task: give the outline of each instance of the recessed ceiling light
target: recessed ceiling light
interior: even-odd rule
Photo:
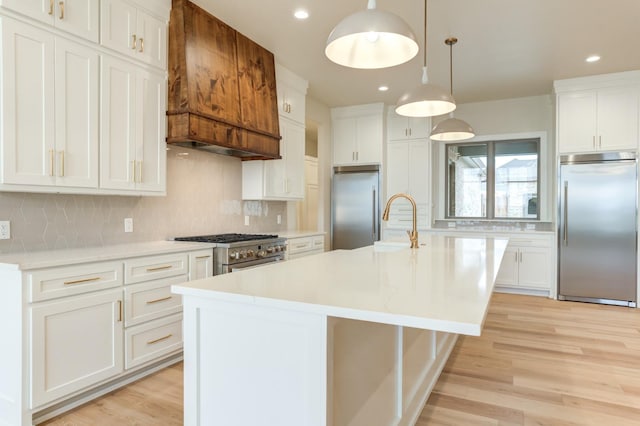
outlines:
[[[599,61],[601,58],[600,56],[596,55],[592,55],[586,58],[586,62],[592,63],[595,62]]]
[[[299,9],[294,12],[294,17],[301,20],[307,19],[309,17],[309,13],[305,10]]]
[[[382,92],[390,90],[389,89],[389,87],[384,85],[381,86],[377,89]]]

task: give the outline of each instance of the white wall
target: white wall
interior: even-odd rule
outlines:
[[[487,136],[495,137],[542,132],[546,133],[546,142],[541,149],[541,221],[553,221],[555,208],[554,191],[553,183],[556,171],[555,162],[554,98],[550,95],[538,96],[463,104],[458,105],[454,113],[455,117],[466,121],[475,129],[477,140],[486,139]],[[434,142],[433,169],[433,191],[434,213],[432,217],[441,220],[444,216],[444,175],[441,171],[444,160],[443,144]],[[444,116],[433,119],[433,125],[448,117]]]

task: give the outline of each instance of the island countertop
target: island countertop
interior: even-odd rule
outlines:
[[[426,235],[421,237],[419,249],[381,245],[352,250],[338,250],[293,260],[265,265],[258,268],[231,273],[173,286],[173,292],[185,295],[260,306],[318,313],[330,316],[375,322],[468,335],[480,335],[495,281],[508,240],[507,238],[467,238],[443,235]]]

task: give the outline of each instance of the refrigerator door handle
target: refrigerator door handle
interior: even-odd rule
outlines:
[[[375,187],[372,187],[372,218],[373,216],[372,225],[372,235],[375,242],[376,239],[376,191]]]
[[[563,238],[565,246],[568,246],[568,181],[565,181],[564,184],[564,227]]]

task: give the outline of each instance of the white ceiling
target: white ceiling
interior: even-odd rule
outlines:
[[[538,95],[551,93],[553,80],[581,76],[640,69],[640,0],[430,0],[428,4],[427,61],[430,82],[449,88],[449,48],[443,42],[448,36],[456,36],[459,40],[453,49],[454,79],[454,95],[458,103],[463,103]],[[201,7],[274,53],[277,61],[297,74],[309,80],[308,94],[331,107],[374,102],[394,104],[403,92],[417,86],[421,81],[424,0],[377,0],[377,7],[394,13],[405,19],[414,31],[421,47],[418,56],[405,64],[381,70],[354,70],[334,64],[325,57],[324,50],[326,39],[333,27],[347,15],[366,8],[367,0],[194,0]],[[311,16],[305,21],[298,21],[292,16],[294,8],[306,8]],[[584,59],[593,53],[602,56],[601,62],[589,64]],[[387,93],[378,92],[377,87],[383,84],[391,87]]]

